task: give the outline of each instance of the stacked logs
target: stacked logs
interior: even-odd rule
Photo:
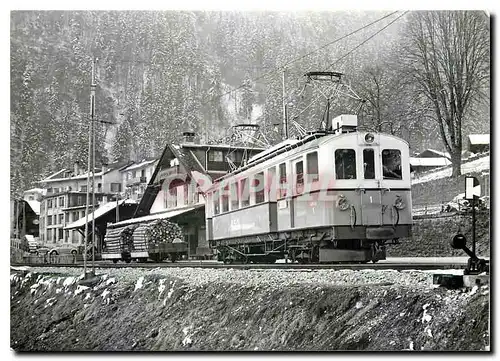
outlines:
[[[131,251],[133,246],[133,236],[134,230],[138,227],[135,225],[130,225],[126,226],[112,229],[108,229],[105,236],[104,241],[105,252],[112,253],[120,253],[125,250],[126,251]]]
[[[167,220],[158,220],[141,225],[134,230],[133,237],[133,244],[135,249],[145,249],[149,246],[153,245],[157,245],[163,242],[168,243],[172,243],[176,239],[183,240],[182,231],[180,226]]]

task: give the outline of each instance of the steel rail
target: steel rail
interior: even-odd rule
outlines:
[[[459,262],[451,262],[441,263],[429,262],[407,263],[368,263],[364,264],[348,263],[324,264],[292,264],[288,263],[266,264],[226,264],[214,262],[206,262],[202,263],[194,261],[192,262],[180,262],[172,263],[168,262],[158,263],[124,263],[120,264],[106,263],[96,263],[95,268],[110,269],[114,268],[118,269],[129,268],[139,269],[172,268],[192,268],[215,269],[236,269],[247,270],[252,269],[256,270],[263,269],[288,270],[300,270],[305,271],[326,269],[337,270],[395,270],[399,271],[406,270],[426,270],[449,269],[464,269],[467,263]],[[83,267],[83,263],[71,264],[51,264],[47,263],[43,264],[34,264],[12,263],[11,266],[16,267],[61,268],[65,267],[72,268],[79,268]]]

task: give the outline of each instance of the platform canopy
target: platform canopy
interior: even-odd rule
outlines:
[[[117,203],[118,205],[129,204],[137,204],[136,200],[127,199],[109,202],[103,205],[96,209],[93,213],[89,213],[88,218],[88,222],[91,223],[92,221],[92,216],[96,220],[110,212],[116,209]],[[63,228],[66,230],[76,229],[85,226],[86,217],[85,216],[71,223]]]
[[[185,208],[177,209],[171,211],[156,213],[141,217],[129,219],[112,224],[112,227],[123,226],[131,224],[147,222],[159,219],[167,219],[183,214],[193,211],[204,206],[204,204],[197,204],[197,205]]]

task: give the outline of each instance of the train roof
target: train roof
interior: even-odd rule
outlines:
[[[268,160],[285,153],[290,157],[296,154],[312,148],[316,148],[329,141],[354,134],[365,133],[369,133],[366,131],[361,132],[351,132],[339,134],[333,134],[325,132],[315,132],[299,140],[286,140],[267,150],[252,157],[246,165],[237,169],[234,171],[214,180],[214,185],[232,177]],[[382,133],[377,133],[383,136],[400,140],[407,144],[409,143],[403,139],[390,134]],[[211,186],[208,190],[209,192],[212,188]]]

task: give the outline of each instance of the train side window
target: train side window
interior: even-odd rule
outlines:
[[[214,192],[213,194],[212,192],[213,200],[213,214],[216,215],[220,213],[219,202],[219,196],[218,192]]]
[[[384,149],[382,152],[383,177],[383,179],[402,179],[401,154],[400,150],[396,149]]]
[[[244,207],[249,206],[250,204],[250,194],[248,184],[248,178],[245,178],[240,180],[240,184],[241,200],[241,206]]]
[[[363,163],[364,175],[364,179],[375,179],[375,166],[374,155],[374,151],[372,148],[368,148],[363,150]]]
[[[231,185],[230,189],[231,201],[231,209],[233,210],[237,210],[239,207],[239,183],[237,182],[233,182]]]
[[[352,149],[337,149],[335,152],[335,167],[336,179],[356,179],[356,160],[355,151]]]
[[[279,198],[285,198],[287,195],[287,180],[286,165],[287,164],[283,163],[279,165]]]
[[[255,195],[255,202],[256,204],[263,203],[264,201],[264,172],[259,172],[254,176],[253,183],[253,191]]]
[[[303,161],[298,161],[300,162],[295,163],[295,189],[297,194],[301,194],[303,192],[304,178],[304,172]]]
[[[307,167],[307,172],[308,182],[315,182],[319,180],[318,161],[318,153],[316,152],[311,152],[313,153],[309,153],[306,155]]]
[[[267,200],[273,202],[271,201],[276,201],[275,195],[277,194],[276,191],[276,167],[272,167],[268,168],[267,175],[266,191],[267,195]]]
[[[229,185],[227,184],[224,188],[222,194],[222,212],[228,212],[229,210]]]

